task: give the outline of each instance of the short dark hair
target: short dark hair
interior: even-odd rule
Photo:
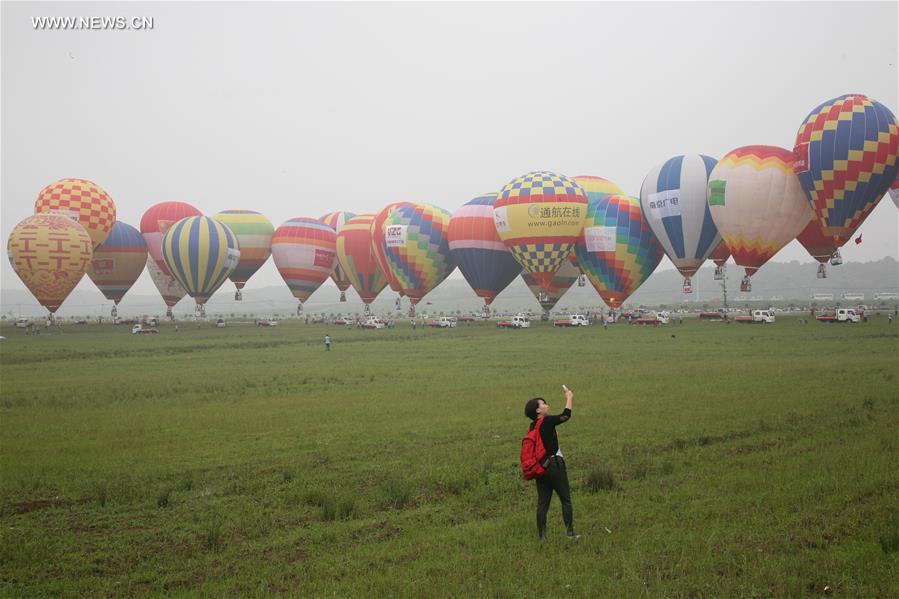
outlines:
[[[542,397],[538,397],[530,400],[526,403],[524,412],[526,416],[532,420],[537,420],[537,410],[539,406],[539,402],[545,401]]]

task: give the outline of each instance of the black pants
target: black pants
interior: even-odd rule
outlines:
[[[542,477],[536,478],[537,494],[537,523],[538,531],[542,534],[546,527],[546,517],[554,490],[561,501],[563,518],[567,529],[571,530],[573,526],[573,510],[570,495],[570,491],[566,468],[563,458],[555,456],[550,459],[549,473]]]

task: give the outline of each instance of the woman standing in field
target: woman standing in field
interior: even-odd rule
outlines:
[[[563,384],[566,401],[565,409],[558,415],[549,415],[550,407],[543,398],[535,398],[528,401],[525,407],[525,415],[532,420],[530,430],[538,426],[540,438],[549,458],[548,473],[535,479],[537,490],[537,521],[538,535],[541,540],[545,538],[547,514],[553,492],[557,494],[562,505],[562,512],[568,538],[573,540],[581,537],[573,530],[573,510],[570,495],[570,489],[565,462],[560,448],[555,426],[569,421],[571,414],[573,393]]]

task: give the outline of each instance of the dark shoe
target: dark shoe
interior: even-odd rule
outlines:
[[[567,535],[570,540],[576,540],[582,537],[580,536],[582,535],[577,534],[572,528],[567,531]]]
[[[546,536],[546,534],[545,530],[538,530],[538,539],[541,541],[545,540]]]

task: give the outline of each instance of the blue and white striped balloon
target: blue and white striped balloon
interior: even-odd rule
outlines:
[[[652,169],[645,178],[641,188],[640,201],[645,220],[663,247],[666,254],[683,276],[689,279],[695,273],[722,239],[711,217],[707,201],[708,177],[718,161],[706,155],[692,154],[673,157]]]
[[[167,230],[162,241],[162,254],[164,262],[171,273],[198,305],[204,304],[230,275],[238,263],[240,256],[239,245],[236,235],[225,225],[211,218],[203,216],[196,216],[179,220]]]

